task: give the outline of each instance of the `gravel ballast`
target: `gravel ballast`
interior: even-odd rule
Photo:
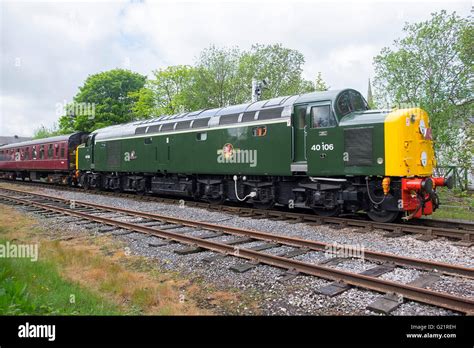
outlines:
[[[210,263],[205,259],[218,254],[208,251],[179,256],[175,251],[189,247],[178,243],[171,243],[161,246],[153,246],[154,242],[162,245],[163,239],[152,237],[138,233],[127,233],[123,230],[115,230],[107,233],[127,243],[132,254],[153,258],[160,269],[177,271],[187,275],[198,276],[220,289],[238,289],[258,299],[260,303],[260,313],[266,315],[380,315],[365,308],[382,295],[372,291],[354,288],[334,297],[328,297],[318,293],[318,288],[330,284],[332,281],[299,275],[291,279],[283,280],[286,274],[283,270],[264,265],[258,265],[243,273],[234,272],[228,268],[251,262],[231,256],[217,257]],[[42,188],[35,189],[33,192],[74,200],[166,215],[191,220],[202,221],[282,235],[321,241],[339,246],[343,245],[435,261],[474,267],[474,261],[471,248],[453,245],[451,241],[441,238],[426,242],[417,240],[415,235],[407,235],[397,238],[384,238],[385,231],[376,230],[364,233],[352,228],[333,229],[323,225],[313,226],[302,223],[292,224],[286,222],[240,217],[226,213],[209,211],[203,209],[155,202],[147,202],[124,198]],[[431,289],[450,293],[457,296],[474,298],[474,281],[467,279],[442,275],[439,281],[432,285]],[[390,315],[458,315],[455,312],[406,300]],[[327,266],[351,272],[361,272],[377,265],[372,262],[356,258],[344,258]],[[396,267],[393,271],[384,274],[379,278],[404,283],[408,283],[421,275],[421,271]],[[40,224],[47,229],[54,226],[84,234],[80,226],[65,222],[62,218],[43,218],[36,214],[40,219]],[[319,263],[329,256],[322,252],[308,252],[293,259],[311,263]],[[277,254],[293,250],[293,248],[282,246],[263,251],[267,253]],[[82,228],[89,233],[95,233],[104,226],[99,224]],[[254,247],[264,242],[254,242],[238,245],[244,248]],[[217,241],[227,241],[234,238],[225,235],[211,239]],[[238,314],[255,314],[247,308],[239,308]],[[195,231],[185,234],[196,236],[207,233],[204,231]]]

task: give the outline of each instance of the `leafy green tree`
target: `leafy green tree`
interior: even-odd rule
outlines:
[[[321,72],[318,72],[318,74],[315,81],[314,87],[314,91],[325,91],[329,90],[330,86],[328,86],[324,80],[323,80]]]
[[[404,29],[405,37],[394,41],[394,48],[384,48],[374,59],[376,77],[374,82],[375,92],[375,100],[379,107],[385,105],[402,104],[418,105],[429,113],[439,162],[444,165],[470,166],[473,151],[472,140],[464,129],[473,112],[473,77],[474,35],[472,22],[468,19],[443,11],[433,14],[428,21],[405,25]]]
[[[89,76],[79,90],[78,94],[74,97],[73,102],[66,106],[66,115],[62,116],[59,121],[60,132],[68,132],[72,130],[89,131],[99,128],[131,121],[137,117],[133,112],[132,107],[137,100],[137,96],[132,93],[141,90],[146,82],[146,77],[128,70],[119,69],[116,69]]]
[[[197,100],[197,104],[204,107],[221,107],[240,103],[244,101],[239,95],[239,91],[241,87],[241,76],[239,76],[239,63],[242,57],[241,51],[236,48],[219,48],[212,46],[202,51],[196,63],[195,83],[191,92],[188,96]],[[250,96],[250,87],[247,92]]]
[[[137,118],[149,118],[154,116],[175,114],[184,111],[190,111],[195,105],[195,101],[191,96],[193,87],[197,72],[195,68],[188,66],[171,66],[167,68],[153,71],[154,78],[147,81],[144,88],[130,94],[130,95],[138,98],[133,107],[133,111]]]
[[[259,80],[267,80],[268,86],[263,90],[262,97],[264,99],[280,96],[297,94],[310,92],[315,90],[315,85],[301,77],[305,60],[303,54],[298,51],[283,47],[281,44],[265,45],[256,44],[252,46],[251,50],[245,53],[240,60],[239,73],[241,77],[241,82],[240,86],[248,85],[247,89],[242,87],[240,92],[245,92],[245,94],[240,93],[240,99],[248,100],[250,93],[250,87],[252,78]]]
[[[60,130],[58,128],[57,124],[53,124],[53,126],[49,128],[42,125],[38,128],[34,130],[33,139],[41,139],[59,135],[61,134]]]
[[[254,45],[250,51],[242,52],[236,48],[219,48],[212,46],[202,51],[198,58],[194,67],[186,66],[172,66],[165,69],[154,71],[154,78],[147,81],[145,87],[131,95],[137,98],[133,111],[137,118],[145,118],[207,108],[220,107],[242,103],[249,102],[251,98],[251,86],[253,78],[269,80],[268,88],[264,89],[262,98],[270,98],[280,96],[310,92],[316,90],[328,90],[327,86],[319,73],[315,82],[303,79],[301,75],[304,60],[302,54],[296,51],[285,48],[278,44],[268,46]]]

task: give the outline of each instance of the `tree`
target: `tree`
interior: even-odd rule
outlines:
[[[34,130],[33,139],[41,139],[59,135],[61,134],[57,126],[57,124],[53,124],[52,128],[48,128],[43,125],[42,125],[38,128]]]
[[[242,58],[242,54],[238,48],[219,48],[212,46],[202,51],[196,63],[195,85],[189,96],[196,99],[198,104],[207,107],[221,107],[243,102],[241,90],[242,86],[242,80],[239,69],[239,64]],[[250,94],[250,87],[247,92]]]
[[[142,89],[146,81],[146,77],[128,70],[118,69],[91,75],[87,78],[83,86],[80,87],[78,94],[74,97],[73,102],[66,106],[66,115],[62,116],[59,121],[60,132],[81,131],[92,131],[96,129],[116,124],[129,122],[137,117],[133,112],[132,107],[137,100],[137,96],[133,93]]]
[[[310,92],[315,90],[315,86],[309,81],[305,80],[302,76],[303,65],[305,61],[303,55],[298,51],[283,47],[281,44],[266,45],[254,44],[249,52],[244,53],[240,61],[239,71],[241,81],[240,86],[248,85],[248,89],[241,88],[240,99],[248,100],[250,96],[250,87],[252,78],[259,80],[267,79],[268,83],[267,88],[263,89],[262,98],[264,99],[287,95],[297,94]],[[242,95],[243,90],[247,93]]]
[[[301,75],[304,59],[301,53],[283,47],[278,44],[268,46],[254,45],[250,51],[243,52],[236,48],[219,48],[212,46],[202,51],[198,58],[194,67],[186,66],[172,66],[154,72],[154,78],[147,81],[145,87],[131,95],[138,98],[133,107],[133,112],[137,118],[145,118],[207,108],[213,108],[249,102],[251,98],[251,86],[253,78],[262,79],[269,79],[268,88],[264,89],[262,98],[266,98],[310,92],[316,90],[328,90],[327,86],[319,73],[315,82],[303,79]]]
[[[149,118],[154,116],[175,114],[184,111],[189,111],[196,106],[196,101],[191,98],[192,90],[197,73],[195,68],[188,66],[170,66],[170,67],[153,71],[154,77],[146,82],[145,87],[136,92],[131,93],[131,95],[138,98],[133,107],[133,111],[137,118]]]
[[[318,72],[318,74],[315,81],[314,88],[315,91],[325,91],[329,90],[330,86],[327,85],[323,79],[322,76],[321,72]]]
[[[473,27],[468,19],[460,17],[454,13],[448,15],[445,11],[433,13],[430,20],[412,24],[406,24],[404,28],[405,37],[394,41],[394,49],[386,47],[374,58],[374,64],[376,77],[374,82],[376,103],[380,104],[403,104],[418,105],[429,113],[439,162],[444,165],[457,165],[469,167],[472,156],[472,138],[463,130],[473,112]]]

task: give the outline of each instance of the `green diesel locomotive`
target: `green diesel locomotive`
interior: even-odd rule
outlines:
[[[86,143],[78,147],[77,156],[78,179],[83,187],[109,190],[181,196],[217,203],[227,201],[244,201],[257,207],[266,208],[278,205],[311,209],[322,215],[336,215],[346,212],[366,211],[371,219],[383,222],[391,222],[401,215],[408,219],[430,214],[439,206],[435,188],[449,183],[443,178],[432,178],[435,162],[428,116],[422,109],[415,108],[390,111],[370,110],[361,94],[352,88],[336,91],[319,92],[277,98],[221,108],[201,110],[109,127],[94,131],[89,136]]]

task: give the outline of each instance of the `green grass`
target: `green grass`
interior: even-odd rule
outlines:
[[[109,315],[120,314],[120,310],[113,304],[108,302],[76,284],[65,280],[59,274],[55,266],[47,261],[32,262],[28,259],[0,258],[0,315],[7,315]],[[70,303],[71,295],[75,296],[75,303]]]
[[[436,219],[458,219],[474,221],[474,194],[468,192],[456,190],[449,190],[446,188],[442,187],[437,190],[440,201],[440,206],[432,216]]]

